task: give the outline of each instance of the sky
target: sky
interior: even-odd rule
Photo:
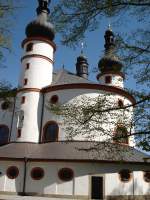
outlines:
[[[31,0],[29,1],[25,1],[22,8],[18,9],[16,14],[15,14],[12,26],[12,49],[10,53],[7,52],[5,55],[6,59],[4,65],[5,63],[6,68],[2,69],[1,72],[0,79],[8,81],[12,84],[13,87],[17,87],[18,82],[21,68],[21,64],[20,60],[22,55],[21,41],[25,39],[25,29],[26,25],[36,17],[36,9],[38,4],[38,0]],[[85,40],[83,42],[85,45],[84,49],[84,53],[88,60],[89,66],[89,70],[90,74],[89,77],[92,81],[96,81],[96,73],[93,73],[93,68],[98,66],[99,59],[103,56],[104,50],[104,34],[108,26],[110,19],[106,19],[102,19],[98,30],[91,32],[86,34]],[[66,69],[72,72],[75,72],[75,67],[77,56],[79,56],[81,51],[81,46],[78,46],[75,50],[68,47],[62,46],[61,42],[61,35],[56,33],[55,42],[57,46],[57,50],[55,54],[55,59],[54,68],[55,70],[60,69],[64,65]],[[118,23],[118,24],[112,27],[114,32],[120,29],[122,33],[126,29],[132,29],[134,26],[128,23],[125,26]],[[125,87],[135,87],[135,83],[131,77],[126,77],[128,78],[125,83]],[[52,5],[53,7],[54,0],[50,6],[50,9]]]

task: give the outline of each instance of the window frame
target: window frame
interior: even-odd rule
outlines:
[[[112,76],[110,75],[106,75],[105,78],[105,84],[111,84],[112,82]],[[109,80],[109,81],[108,82],[108,80]]]
[[[120,181],[126,183],[130,181],[131,181],[132,177],[132,172],[128,169],[123,169],[121,170],[120,170],[118,174],[119,176]],[[128,180],[123,180],[121,177],[121,173],[124,171],[128,172],[130,176]]]
[[[26,52],[29,52],[33,51],[33,47],[34,43],[32,42],[31,42],[27,44],[26,47]]]
[[[146,176],[147,172],[149,175],[150,176],[150,171],[144,171],[143,174],[143,178],[146,183],[150,183],[150,178],[149,179],[148,181]]]
[[[42,143],[53,142],[57,142],[58,141],[59,131],[59,126],[57,122],[55,121],[48,121],[44,126],[43,130],[42,139]],[[58,129],[57,127],[57,133],[56,131],[57,136],[55,141],[47,140],[46,141],[45,133],[46,135],[46,130],[49,124],[50,125],[51,124],[53,124],[57,125]]]
[[[8,131],[8,137],[6,142],[4,143],[3,144],[0,140],[0,146],[4,145],[9,143],[10,135],[10,131],[8,126],[4,124],[0,124],[0,127],[5,127]]]
[[[30,175],[33,180],[40,180],[44,178],[45,173],[43,168],[39,167],[33,167],[31,170]],[[36,170],[42,172],[42,176],[38,178],[34,177],[33,173],[36,171]]]
[[[19,175],[19,171],[18,167],[14,166],[11,166],[7,168],[6,174],[9,179],[16,179]],[[12,168],[16,170],[17,173],[16,176],[12,177],[9,173],[11,169],[12,171]]]
[[[128,131],[126,127],[127,126],[121,125],[117,125],[117,126],[114,132],[113,138],[113,142],[116,143],[127,145],[129,145],[129,142]],[[122,138],[127,140],[126,141],[126,142],[119,141],[119,139],[118,140],[114,138],[116,137],[114,136],[117,136],[117,129],[120,128],[125,128],[126,130],[126,135],[127,137]],[[121,136],[120,134],[120,139],[122,139]],[[119,133],[118,136],[119,137]]]
[[[60,180],[65,182],[70,181],[74,178],[74,172],[71,168],[65,167],[60,169],[59,168],[58,175],[58,176]],[[68,170],[70,172],[71,176],[69,178],[65,178],[61,176],[63,175],[61,174],[64,170]]]

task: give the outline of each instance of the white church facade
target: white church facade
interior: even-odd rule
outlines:
[[[57,72],[53,69],[54,59],[54,54],[56,50],[56,46],[54,42],[54,32],[53,25],[47,21],[49,0],[39,0],[39,6],[37,9],[37,19],[28,24],[26,28],[26,39],[22,41],[23,55],[21,61],[22,65],[18,88],[15,97],[7,101],[2,98],[0,102],[0,199],[6,195],[12,196],[25,196],[46,198],[69,199],[92,199],[121,200],[125,199],[136,200],[146,200],[150,199],[150,160],[148,156],[134,148],[134,138],[130,137],[117,142],[114,138],[114,134],[119,132],[123,127],[128,133],[128,128],[124,127],[123,124],[119,125],[118,118],[108,120],[103,126],[104,129],[109,129],[111,133],[107,137],[103,136],[97,131],[94,132],[94,137],[90,137],[81,133],[69,140],[65,131],[63,119],[48,109],[48,102],[55,105],[58,103],[64,105],[70,103],[74,100],[86,97],[94,98],[100,96],[106,96],[107,101],[121,107],[135,104],[135,99],[129,92],[124,89],[124,75],[122,71],[122,64],[114,52],[115,44],[114,33],[109,28],[105,33],[105,55],[99,62],[98,66],[100,71],[99,75],[97,76],[98,82],[94,83],[88,80],[88,62],[82,53],[77,59],[76,68],[76,73],[74,74],[64,69],[62,69]],[[126,113],[129,123],[133,117],[133,106],[129,107]],[[117,115],[118,110],[113,116]],[[94,146],[98,146],[97,150]]]

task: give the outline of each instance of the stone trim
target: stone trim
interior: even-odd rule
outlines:
[[[125,75],[121,72],[107,71],[108,72],[99,73],[96,78],[97,78],[98,81],[100,77],[104,75],[112,74],[117,76],[121,76],[124,80],[125,79]]]
[[[44,93],[50,92],[58,90],[73,89],[92,89],[105,91],[118,94],[129,99],[132,103],[133,104],[137,103],[136,102],[135,98],[127,91],[124,90],[113,86],[102,85],[98,84],[79,83],[75,83],[73,84],[56,85],[53,86],[51,85],[42,89],[41,91]]]
[[[44,38],[45,37],[30,37],[28,38],[27,38],[23,40],[21,45],[23,49],[24,47],[24,46],[27,42],[34,41],[34,40],[37,41],[42,41],[47,43],[53,47],[55,52],[56,50],[56,44],[53,42],[49,40]]]
[[[28,54],[30,55],[26,55],[21,58],[21,63],[24,59],[29,58],[41,58],[46,60],[52,64],[54,64],[54,61],[46,56],[38,54]]]

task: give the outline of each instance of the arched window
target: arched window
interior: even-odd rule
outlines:
[[[129,140],[128,142],[128,135],[127,128],[123,126],[118,126],[116,129],[115,134],[113,138],[113,141],[116,142],[121,143],[128,144]]]
[[[43,142],[53,142],[58,141],[58,137],[59,127],[57,123],[53,121],[51,121],[47,123],[44,128],[43,135]]]
[[[33,50],[33,43],[29,43],[28,45],[27,43],[26,50],[28,52]]]
[[[9,139],[9,128],[5,125],[0,125],[0,145],[7,144]]]
[[[106,76],[105,79],[105,83],[108,84],[112,83],[112,77],[110,76]]]
[[[123,102],[120,98],[118,101],[118,107],[121,108],[124,106]]]

